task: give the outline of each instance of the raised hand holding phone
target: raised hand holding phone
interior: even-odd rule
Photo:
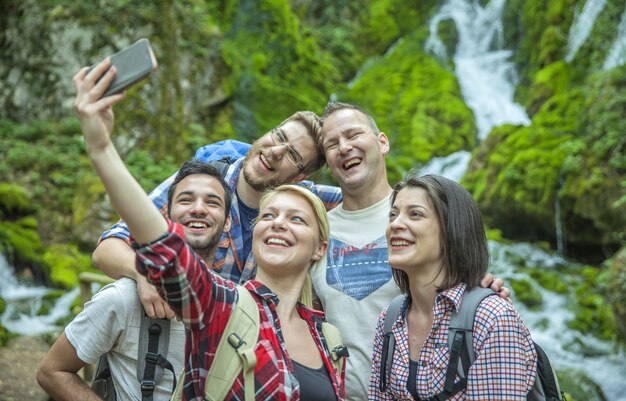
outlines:
[[[136,83],[147,77],[150,73],[156,69],[158,65],[156,58],[147,39],[143,38],[109,57],[111,61],[111,66],[117,69],[116,75],[102,95],[104,97],[119,93]],[[96,67],[92,66],[89,71]]]

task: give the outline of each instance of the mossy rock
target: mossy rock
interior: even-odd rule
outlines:
[[[609,261],[608,287],[607,290],[608,300],[612,307],[615,315],[615,319],[618,330],[618,334],[622,341],[626,344],[626,245]]]
[[[475,150],[467,172],[462,180],[462,184],[471,192],[479,204],[487,226],[500,228],[506,238],[535,241],[548,239],[553,242],[555,230],[553,205],[557,195],[560,167],[566,155],[565,144],[572,138],[571,134],[535,126],[523,127],[504,125],[494,129],[486,140]]]
[[[47,265],[50,270],[50,280],[53,285],[58,287],[67,288],[75,287],[78,283],[78,273],[85,271],[91,271],[95,270],[91,264],[91,259],[89,255],[82,253],[73,245],[53,245],[46,250],[43,256],[43,262]]]
[[[543,302],[543,298],[540,292],[535,289],[528,279],[512,279],[510,284],[512,289],[514,299],[515,299],[521,302],[531,310],[539,310]]]
[[[540,268],[534,268],[529,271],[529,275],[534,279],[537,284],[550,291],[560,294],[565,294],[569,292],[569,288],[568,284],[562,281],[561,275],[557,271],[544,269]]]
[[[601,387],[580,370],[569,369],[557,370],[557,376],[561,389],[565,394],[567,401],[607,401]]]
[[[581,269],[579,276],[582,280],[578,283],[573,283],[575,300],[572,305],[572,310],[576,316],[567,324],[571,328],[586,334],[592,334],[602,339],[610,341],[616,340],[618,331],[616,319],[612,306],[606,294],[609,278],[608,272],[604,269],[587,266]]]
[[[6,302],[1,296],[0,298],[0,315],[3,314],[6,309]]]
[[[43,247],[37,229],[37,222],[34,217],[21,217],[14,221],[8,220],[0,221],[0,251],[6,255],[9,262],[16,266],[31,266],[40,264],[40,257]]]

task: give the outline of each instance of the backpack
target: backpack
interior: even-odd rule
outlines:
[[[142,401],[152,401],[156,385],[160,380],[163,374],[163,369],[169,370],[173,376],[173,391],[176,386],[176,376],[172,364],[163,356],[167,353],[169,346],[170,321],[166,319],[153,319],[148,317],[142,307],[142,316],[140,327],[137,361],[137,378],[141,387]],[[116,401],[117,397],[106,354],[102,354],[98,360],[91,387],[93,391],[105,401]]]
[[[475,358],[472,331],[475,313],[478,306],[487,296],[497,294],[489,289],[476,287],[465,292],[458,312],[452,312],[448,336],[448,342],[450,353],[449,362],[443,391],[431,398],[440,401],[446,400],[466,387],[468,371]],[[566,401],[564,393],[561,391],[556,374],[547,355],[539,345],[534,343],[537,354],[537,376],[533,387],[527,395],[527,400],[538,401]],[[401,294],[390,303],[384,321],[384,332],[382,356],[380,366],[380,391],[386,392],[388,383],[388,374],[391,370],[395,345],[395,341],[391,328],[400,315],[405,296]],[[454,381],[457,374],[461,378],[456,384]]]
[[[257,343],[260,330],[260,324],[258,308],[256,303],[249,291],[243,285],[237,285],[239,300],[235,306],[220,340],[205,382],[205,401],[223,401],[230,390],[239,374],[243,369],[245,401],[255,401],[254,376],[254,369],[256,365],[256,357],[254,353],[254,348]],[[347,349],[343,344],[342,338],[338,328],[326,322],[322,322],[322,331],[331,352],[331,360],[334,367],[343,372],[344,356],[348,356]],[[182,371],[179,377],[178,384],[171,399],[173,401],[182,399],[182,391],[185,371]]]

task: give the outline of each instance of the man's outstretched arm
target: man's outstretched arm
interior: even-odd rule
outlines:
[[[77,356],[76,350],[68,340],[63,332],[52,346],[40,365],[37,374],[37,380],[40,386],[54,399],[58,401],[96,401],[101,400],[91,389],[76,373],[87,364]]]

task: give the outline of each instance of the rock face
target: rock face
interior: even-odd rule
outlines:
[[[7,401],[29,400],[34,401],[46,401],[50,399],[45,392],[38,386],[36,379],[36,374],[38,366],[45,355],[49,347],[43,340],[35,337],[20,337],[9,341],[5,348],[0,348],[0,400]]]

